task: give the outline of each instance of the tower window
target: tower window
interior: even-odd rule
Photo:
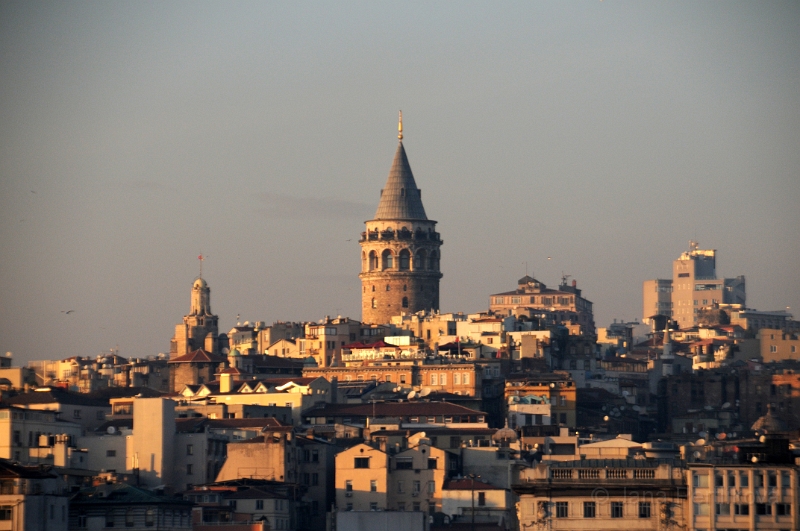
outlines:
[[[369,265],[369,271],[378,269],[378,256],[376,252],[375,251],[371,251],[369,255],[369,262],[368,267]]]
[[[391,290],[391,287],[388,283],[386,286],[386,290],[387,292]]]
[[[387,249],[383,251],[382,256],[382,269],[389,269],[393,268],[393,257],[391,251]]]
[[[371,306],[373,309],[377,308],[377,302],[375,298],[372,298],[371,302]]]
[[[372,292],[375,292],[375,287],[373,284],[372,288]]]
[[[409,270],[411,257],[410,253],[407,249],[403,249],[399,254],[399,270]]]
[[[403,285],[403,291],[407,291],[407,285]]]
[[[409,304],[408,301],[408,297],[403,297],[402,302],[402,307],[404,308],[408,308]]]
[[[424,270],[426,265],[427,258],[424,250],[420,250],[415,256],[414,263],[414,270]]]

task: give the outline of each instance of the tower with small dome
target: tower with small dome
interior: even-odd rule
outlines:
[[[200,349],[212,354],[219,354],[219,347],[218,316],[213,314],[210,307],[210,288],[202,276],[198,276],[193,283],[191,294],[190,314],[185,315],[181,324],[176,325],[175,333],[170,345],[170,360],[185,355]]]
[[[374,219],[365,222],[366,228],[360,239],[361,252],[362,312],[362,323],[382,324],[390,322],[392,316],[424,310],[439,310],[440,254],[440,248],[443,243],[436,229],[436,222],[427,218],[421,199],[421,191],[417,186],[409,164],[403,144],[402,114],[400,114],[398,138],[399,142],[386,184],[382,192]]]

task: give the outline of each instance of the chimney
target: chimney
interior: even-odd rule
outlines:
[[[55,442],[53,450],[54,460],[54,466],[59,467],[65,467],[69,466],[68,459],[68,454],[69,436],[65,434],[60,434],[55,436]]]
[[[228,372],[220,374],[220,393],[227,393],[231,392],[233,385],[233,374]]]

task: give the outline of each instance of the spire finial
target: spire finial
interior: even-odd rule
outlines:
[[[399,114],[398,135],[398,139],[401,140],[403,139],[403,132],[402,119],[402,112],[400,109]]]
[[[200,263],[200,267],[199,278],[202,278],[202,268],[203,262],[205,259],[201,252],[201,254],[198,257],[198,259]]]

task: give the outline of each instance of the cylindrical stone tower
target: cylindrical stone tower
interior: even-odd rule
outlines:
[[[436,221],[427,219],[421,199],[421,192],[417,187],[402,142],[402,118],[401,114],[398,137],[400,141],[374,219],[366,222],[366,231],[362,233],[360,243],[362,252],[360,277],[362,282],[362,322],[377,324],[389,323],[392,316],[424,310],[439,310],[440,247],[443,243],[435,229]]]

